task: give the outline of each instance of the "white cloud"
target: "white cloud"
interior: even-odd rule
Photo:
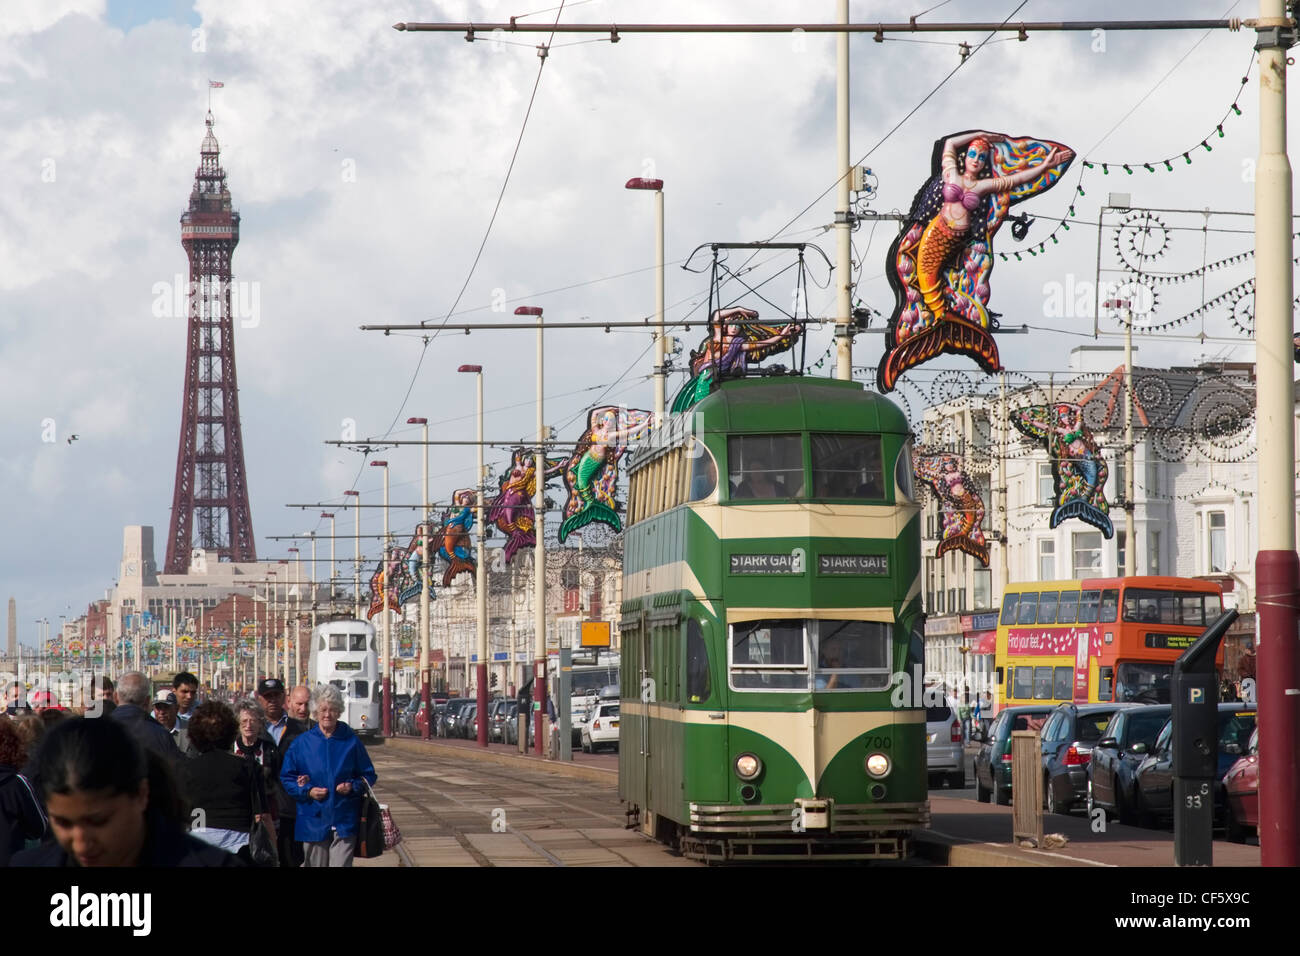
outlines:
[[[17,514],[0,567],[13,586],[44,593],[31,576],[80,531],[100,549],[65,589],[78,606],[111,578],[123,523],[153,523],[161,548],[171,501],[185,349],[184,321],[152,316],[153,286],[188,270],[177,227],[192,184],[211,78],[216,130],[243,232],[233,260],[236,281],[257,284],[261,322],[235,332],[246,457],[257,534],[300,532],[304,517],[283,503],[334,499],[355,481],[372,497],[380,486],[354,453],[323,444],[351,417],[362,439],[426,414],[442,438],[472,438],[474,395],[457,364],[485,365],[489,413],[489,438],[526,437],[534,431],[532,334],[441,333],[430,346],[405,408],[397,415],[419,355],[419,337],[357,332],[357,325],[443,319],[460,291],[499,193],[537,74],[536,35],[512,37],[524,47],[391,30],[392,20],[507,17],[502,3],[424,4],[404,13],[337,0],[199,0],[204,50],[196,53],[190,24],[158,19],[124,33],[106,23],[104,3],[5,3],[1,51],[0,224],[0,448],[0,493],[38,493],[56,506]],[[653,305],[651,211],[647,198],[621,188],[648,161],[665,181],[669,259],[681,259],[702,242],[765,239],[811,204],[790,230],[833,251],[833,238],[814,231],[832,218],[834,177],[833,42],[829,37],[749,36],[623,36],[622,42],[561,46],[582,37],[557,36],[493,233],[457,309],[476,321],[514,318],[488,309],[496,290],[543,305],[551,321],[642,317]],[[1196,35],[1110,35],[1105,54],[1092,54],[1088,34],[989,43],[893,135],[887,135],[958,61],[956,47],[853,39],[853,156],[885,140],[868,161],[881,181],[875,210],[905,209],[924,179],[934,138],[975,125],[1060,139],[1084,151],[1110,132],[1098,157],[1157,157],[1198,144],[1226,108],[1249,55],[1249,35],[1214,34],[1112,134],[1112,128],[1194,44]],[[1054,325],[1042,316],[1044,282],[1092,276],[1096,233],[1085,226],[1111,189],[1153,206],[1249,209],[1254,197],[1240,170],[1256,149],[1254,83],[1221,141],[1176,175],[1090,176],[1069,237],[1047,257],[996,266],[993,305],[1008,321]],[[609,394],[641,405],[649,400],[645,334],[548,333],[546,419],[572,434],[584,408],[628,369]],[[626,2],[575,5],[564,17],[595,22],[830,19],[833,4]],[[893,298],[883,275],[891,224],[854,234],[864,265],[859,295],[886,313]],[[1004,339],[1008,365],[1061,369],[1077,336],[1042,334]],[[435,495],[466,483],[473,450],[444,446],[434,451]],[[703,277],[669,269],[669,318],[684,316],[707,295]],[[1070,182],[1027,205],[1041,239],[1069,203]],[[954,2],[926,19],[1004,17],[1015,5]],[[49,415],[86,433],[74,446],[40,447],[40,420]],[[418,451],[389,450],[394,485],[417,492]],[[1144,5],[1144,16],[1220,16],[1209,1]],[[853,3],[855,19],[898,19],[896,3]],[[1041,19],[1079,16],[1074,4],[1033,4]],[[1188,354],[1191,345],[1144,345],[1144,360]],[[856,362],[878,362],[881,336],[861,337]],[[1130,16],[1129,3],[1092,4],[1089,16]],[[821,355],[830,331],[816,331],[808,354]],[[1218,248],[1250,247],[1250,237],[1222,237]],[[828,295],[813,289],[815,311]]]

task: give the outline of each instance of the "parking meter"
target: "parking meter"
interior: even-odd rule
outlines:
[[[1215,670],[1215,661],[1220,641],[1239,613],[1229,608],[1175,662],[1171,685],[1172,756],[1175,852],[1175,865],[1212,866],[1212,836],[1218,757],[1218,676]]]

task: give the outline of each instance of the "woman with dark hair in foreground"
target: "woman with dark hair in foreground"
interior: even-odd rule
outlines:
[[[184,810],[169,771],[159,758],[147,756],[125,728],[112,720],[75,718],[52,727],[42,741],[39,760],[41,784],[55,841],[14,855],[10,865],[58,867],[205,866],[241,866],[234,856],[191,837],[183,830]]]

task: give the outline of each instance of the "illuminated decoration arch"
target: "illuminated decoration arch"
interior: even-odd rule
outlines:
[[[975,484],[967,473],[963,459],[956,455],[943,452],[931,452],[922,448],[917,450],[914,460],[914,470],[916,478],[930,488],[939,500],[941,508],[942,538],[935,551],[936,559],[953,550],[959,550],[977,559],[987,568],[989,561],[989,548],[982,526],[985,516],[985,507]]]
[[[1018,408],[1011,413],[1011,424],[1023,434],[1040,440],[1046,449],[1052,467],[1055,505],[1050,518],[1050,528],[1056,528],[1064,519],[1077,518],[1101,530],[1107,539],[1113,538],[1113,527],[1104,493],[1108,469],[1098,444],[1085,423],[1083,409],[1078,404],[1059,402],[1048,405],[1037,405]]]
[[[1012,206],[1051,188],[1064,174],[1075,154],[1056,142],[969,129],[935,141],[930,177],[915,195],[905,228],[889,247],[886,270],[897,301],[887,327],[886,347],[876,379],[881,392],[892,392],[903,372],[947,352],[971,357],[988,372],[1000,371],[1001,365],[991,330],[996,327],[996,315],[987,309],[990,296],[989,278],[993,265],[992,241]]]
[[[474,524],[474,509],[478,494],[472,489],[461,489],[454,492],[452,496],[454,507],[444,512],[442,528],[433,536],[432,545],[437,549],[436,553],[448,563],[441,582],[445,589],[457,575],[466,573],[472,576],[476,573],[477,565],[471,555],[471,534]]]

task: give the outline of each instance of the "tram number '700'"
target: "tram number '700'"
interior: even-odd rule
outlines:
[[[865,745],[867,749],[886,749],[890,748],[892,742],[890,736],[869,736],[865,738]]]

